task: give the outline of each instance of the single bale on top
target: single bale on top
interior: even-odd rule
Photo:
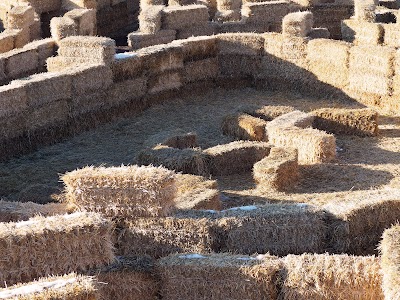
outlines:
[[[55,17],[51,19],[50,24],[51,35],[54,40],[59,41],[70,36],[74,36],[77,35],[77,29],[74,20],[68,17]]]
[[[312,113],[315,117],[313,127],[335,134],[366,136],[376,136],[378,133],[378,114],[376,111],[367,108],[363,109],[348,109],[326,108],[313,111]]]
[[[376,18],[375,12],[377,4],[378,6],[378,1],[374,0],[355,0],[354,3],[354,13],[355,19],[360,21],[375,22],[375,16]]]
[[[297,150],[292,148],[285,148],[273,147],[267,157],[254,164],[253,171],[253,176],[259,188],[266,189],[276,190],[280,191],[289,190],[298,182],[299,176],[297,153]]]
[[[28,282],[40,277],[64,274],[70,272],[87,272],[90,268],[99,267],[110,263],[115,259],[111,239],[112,224],[98,214],[92,213],[73,213],[75,214],[46,217],[38,217],[16,223],[0,223],[0,253],[7,253],[0,262],[0,279],[1,285],[8,285],[23,282]]]
[[[266,141],[267,139],[265,125],[266,127],[267,122],[259,118],[246,114],[232,114],[234,115],[229,115],[224,118],[222,124],[222,131],[224,135],[232,136],[237,139],[246,140],[262,141]]]
[[[77,275],[72,273],[72,274],[61,276],[55,276],[39,279],[39,280],[24,284],[19,284],[5,288],[0,289],[0,299],[17,300],[96,300],[100,298],[97,290],[99,286],[93,278],[88,276]]]
[[[88,167],[67,173],[62,178],[66,187],[66,201],[74,205],[83,210],[89,211],[100,212],[106,216],[111,217],[123,217],[127,218],[138,217],[145,217],[164,216],[170,212],[176,193],[175,176],[174,172],[161,167],[143,166],[135,166],[130,166],[112,167],[108,168],[104,167]]]
[[[385,297],[385,299],[389,300],[400,299],[400,234],[400,226],[397,224],[388,229],[384,232],[380,246],[381,256],[381,266],[383,277],[382,287]]]
[[[160,31],[161,27],[161,23],[162,11],[164,7],[163,5],[153,5],[155,6],[151,6],[143,8],[140,12],[138,20],[139,20],[139,28],[140,32],[152,34],[154,34]]]
[[[152,300],[157,299],[157,295],[159,290],[159,285],[154,272],[154,260],[147,256],[140,257],[136,256],[130,257],[117,257],[115,262],[107,266],[89,271],[91,275],[96,276],[97,280],[102,283],[99,287],[100,300],[116,300],[120,299],[127,300]]]
[[[288,14],[283,18],[282,23],[282,32],[284,36],[307,37],[312,30],[313,22],[313,14],[307,10],[303,12],[297,12]]]
[[[381,285],[382,278],[380,272],[379,258],[372,256],[350,256],[345,254],[341,255],[315,254],[304,254],[299,256],[293,255],[286,256],[283,260],[285,268],[282,273],[283,284],[279,300],[290,300],[294,299],[301,300],[324,300],[328,299],[343,300],[383,300]]]
[[[262,260],[255,257],[224,254],[201,255],[197,254],[178,254],[166,257],[157,261],[156,267],[161,279],[161,288],[160,293],[165,300],[184,299],[225,299],[236,300],[249,299],[254,300],[258,299],[269,300],[277,299],[278,292],[277,288],[278,276],[278,272],[282,266],[281,260],[276,257],[266,255]]]

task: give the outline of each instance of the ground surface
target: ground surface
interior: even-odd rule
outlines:
[[[35,201],[41,203],[49,201],[51,195],[60,194],[63,185],[59,181],[60,174],[88,165],[97,165],[115,166],[134,163],[136,154],[141,150],[147,138],[162,131],[180,128],[197,133],[200,146],[204,148],[231,141],[231,138],[222,135],[220,128],[221,121],[225,115],[240,110],[241,107],[251,105],[257,107],[265,105],[290,105],[305,111],[323,107],[361,107],[358,103],[338,102],[333,99],[323,99],[307,98],[295,93],[267,92],[248,88],[239,90],[228,90],[218,89],[209,91],[203,95],[184,99],[178,98],[163,105],[150,108],[138,116],[105,125],[55,145],[44,148],[34,153],[0,164],[0,197],[9,200]],[[222,194],[225,207],[247,204],[281,201],[293,201],[323,204],[334,199],[348,199],[354,196],[365,197],[393,188],[400,188],[400,117],[381,115],[380,122],[380,133],[378,137],[368,138],[337,136],[338,156],[335,163],[301,167],[302,180],[291,193],[280,193],[256,190],[250,173],[217,178]]]

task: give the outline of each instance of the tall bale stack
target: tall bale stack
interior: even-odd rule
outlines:
[[[363,109],[348,109],[326,108],[313,111],[312,113],[315,117],[313,127],[335,134],[364,136],[376,136],[378,133],[378,114],[376,111],[367,108]]]
[[[333,39],[338,40],[342,39],[342,35],[341,28],[342,20],[347,20],[353,15],[354,11],[354,2],[346,0],[338,0],[333,3],[329,4],[320,2],[320,3],[310,7],[314,17],[314,26],[318,28],[319,27],[325,27],[329,30],[330,36]]]
[[[345,300],[383,300],[381,288],[382,277],[380,273],[380,259],[374,256],[350,256],[345,254],[341,255],[315,254],[304,254],[299,256],[293,255],[286,256],[283,260],[285,268],[283,272],[283,285],[279,299],[288,300],[294,299],[303,300],[313,299],[314,300],[336,299]]]
[[[64,15],[64,17],[69,18],[73,20],[75,24],[76,30],[77,35],[84,36],[95,36],[97,32],[97,26],[96,11],[93,9],[75,9],[68,12]]]
[[[154,34],[160,31],[161,27],[162,9],[163,11],[164,6],[162,5],[152,5],[154,6],[150,6],[142,8],[139,17],[139,30],[143,33]]]
[[[309,62],[309,70],[321,81],[337,88],[342,89],[348,86],[349,82],[349,53],[351,44],[345,42],[325,39],[317,39],[309,41],[307,49],[307,58]]]
[[[215,213],[204,211],[180,211],[172,216],[163,218],[140,218],[130,221],[126,221],[121,224],[121,229],[118,233],[116,246],[118,255],[130,256],[133,255],[148,255],[155,258],[163,257],[172,253],[192,252],[201,253],[209,253],[218,250],[218,237],[213,219],[215,218]]]
[[[269,300],[276,299],[278,291],[276,285],[278,272],[281,267],[281,262],[278,258],[269,256],[261,260],[254,257],[229,255],[223,254],[204,255],[194,254],[182,254],[180,255],[173,255],[160,259],[157,263],[157,271],[160,275],[161,279],[161,294],[164,299],[220,299],[225,298],[233,300],[246,299],[262,299]]]
[[[313,14],[308,11],[300,12],[290,13],[285,16],[282,21],[282,33],[284,36],[288,36],[307,37],[311,31],[313,24]]]
[[[372,104],[373,102],[374,96],[391,96],[393,88],[394,63],[396,50],[390,47],[374,46],[355,46],[350,49],[349,68],[349,89],[364,94],[366,98],[361,100]]]
[[[399,221],[400,202],[399,200],[400,196],[398,191],[389,191],[381,194],[377,193],[372,193],[367,199],[365,195],[355,196],[345,201],[336,201],[326,204],[323,208],[327,213],[328,219],[330,247],[334,253],[341,253],[345,252],[357,255],[369,255],[375,253],[382,233],[393,224]]]
[[[208,156],[210,165],[210,173],[213,175],[228,175],[246,172],[250,171],[255,163],[267,156],[270,152],[270,144],[263,142],[241,141],[231,142],[232,143],[212,147],[204,150],[204,153]]]
[[[269,156],[254,164],[253,171],[253,176],[259,188],[264,189],[268,189],[281,191],[290,190],[297,182],[299,178],[298,161],[297,157],[298,155],[296,149],[272,147]]]
[[[382,287],[384,294],[386,300],[397,299],[400,297],[400,279],[399,275],[400,271],[399,265],[400,249],[400,225],[394,225],[389,229],[385,230],[382,239],[380,246],[381,256],[381,264],[383,279]]]
[[[221,128],[224,135],[228,135],[241,140],[267,141],[268,139],[265,128],[267,122],[259,118],[255,117],[245,114],[235,114],[233,115],[229,115],[225,117],[222,123]]]
[[[224,251],[243,254],[264,253],[268,252],[272,254],[282,256],[290,253],[299,254],[306,252],[313,252],[320,253],[325,251],[325,244],[326,226],[324,220],[324,212],[314,207],[304,204],[273,204],[275,205],[255,206],[247,206],[240,208],[226,210],[222,212],[217,220],[220,233],[221,251]]]
[[[51,37],[56,40],[59,41],[65,38],[72,36],[76,36],[77,34],[77,29],[74,20],[70,18],[66,17],[56,17],[51,19],[50,23]]]
[[[341,31],[342,35],[344,41],[356,44],[357,45],[378,45],[382,44],[384,37],[384,29],[381,23],[372,23],[360,20],[354,19],[347,19],[342,21],[341,27]]]
[[[2,271],[0,275],[2,284],[10,285],[19,282],[28,282],[36,278],[56,274],[60,275],[70,272],[85,272],[94,267],[98,267],[114,261],[113,247],[111,241],[111,224],[99,215],[92,213],[73,213],[75,214],[49,217],[37,217],[29,220],[16,223],[0,223],[0,229],[2,233],[1,253],[8,253],[0,263]]]
[[[98,288],[98,292],[101,296],[101,300],[112,300],[116,299],[133,300],[152,300],[157,299],[157,295],[159,291],[158,281],[154,273],[154,261],[149,257],[144,256],[140,257],[134,256],[136,257],[117,257],[116,262],[102,268],[96,269],[89,272],[101,283]]]
[[[131,166],[123,166],[107,168],[103,167],[96,168],[92,167],[88,167],[71,172],[65,174],[62,178],[66,187],[66,201],[74,205],[83,210],[100,212],[109,217],[122,217],[126,218],[139,217],[148,217],[163,216],[169,213],[176,193],[175,178],[175,173],[164,168]]]
[[[27,44],[31,41],[38,37],[33,31],[33,27],[39,25],[36,23],[40,22],[35,18],[35,12],[31,5],[18,5],[13,7],[7,12],[6,23],[6,28],[10,30],[18,30],[17,34],[14,40],[14,48],[20,48]]]
[[[55,276],[39,279],[39,280],[24,284],[19,284],[9,287],[0,289],[0,299],[19,300],[78,300],[95,300],[100,299],[97,289],[100,285],[92,277],[77,275],[72,273],[72,274],[61,276]]]

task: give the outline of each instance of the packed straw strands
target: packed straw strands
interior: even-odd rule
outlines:
[[[111,233],[112,227],[111,223],[95,213],[75,213],[70,215],[63,215],[48,217],[38,217],[15,223],[0,223],[0,253],[8,253],[0,262],[0,267],[2,271],[0,275],[0,283],[8,285],[23,282],[27,282],[37,278],[54,274],[64,274],[70,272],[84,272],[94,267],[98,267],[112,262],[114,258],[113,247],[111,241]]]
[[[281,261],[277,257],[267,256],[262,260],[253,257],[222,254],[203,255],[197,254],[176,254],[160,259],[157,263],[156,267],[161,279],[161,294],[164,299],[172,300],[175,299],[229,299],[233,300],[250,299],[263,299],[268,300],[276,299],[278,292],[276,284],[278,279],[278,273],[282,265]]]
[[[119,167],[102,167],[96,168],[92,167],[88,167],[65,174],[62,178],[66,187],[66,201],[74,205],[83,210],[89,211],[100,212],[109,217],[124,217],[128,218],[137,217],[149,217],[166,215],[171,209],[176,194],[175,173],[164,168],[148,166],[123,166]]]
[[[222,130],[223,134],[231,136],[237,139],[245,140],[266,141],[267,139],[265,125],[266,127],[267,122],[259,118],[250,115],[244,114],[235,114],[233,115],[229,115],[225,117],[222,123]]]
[[[17,300],[95,300],[100,299],[97,289],[98,289],[98,283],[91,277],[73,274],[43,278],[39,279],[39,280],[24,284],[19,284],[6,288],[0,289],[0,299]]]

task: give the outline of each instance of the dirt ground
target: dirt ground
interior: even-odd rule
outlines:
[[[104,125],[94,130],[86,132],[61,143],[41,149],[31,154],[0,164],[0,198],[7,200],[34,201],[40,203],[51,201],[61,193],[63,187],[59,179],[60,174],[85,166],[94,165],[115,166],[133,164],[137,153],[142,149],[144,144],[149,137],[160,132],[179,128],[197,133],[201,149],[232,141],[229,137],[222,135],[220,125],[224,116],[248,106],[259,107],[266,105],[289,105],[301,110],[307,111],[324,107],[362,107],[359,103],[339,102],[334,99],[324,99],[308,98],[299,94],[265,91],[247,88],[234,90],[215,89],[203,94],[184,99],[178,98],[161,105],[153,107],[135,117]],[[245,204],[287,201],[305,202],[321,205],[334,200],[371,197],[375,195],[391,193],[392,189],[400,189],[400,116],[386,116],[381,112],[379,137],[365,138],[346,136],[337,136],[338,155],[337,160],[333,163],[301,167],[301,180],[296,188],[290,193],[282,193],[257,190],[250,173],[217,178],[225,208]]]

